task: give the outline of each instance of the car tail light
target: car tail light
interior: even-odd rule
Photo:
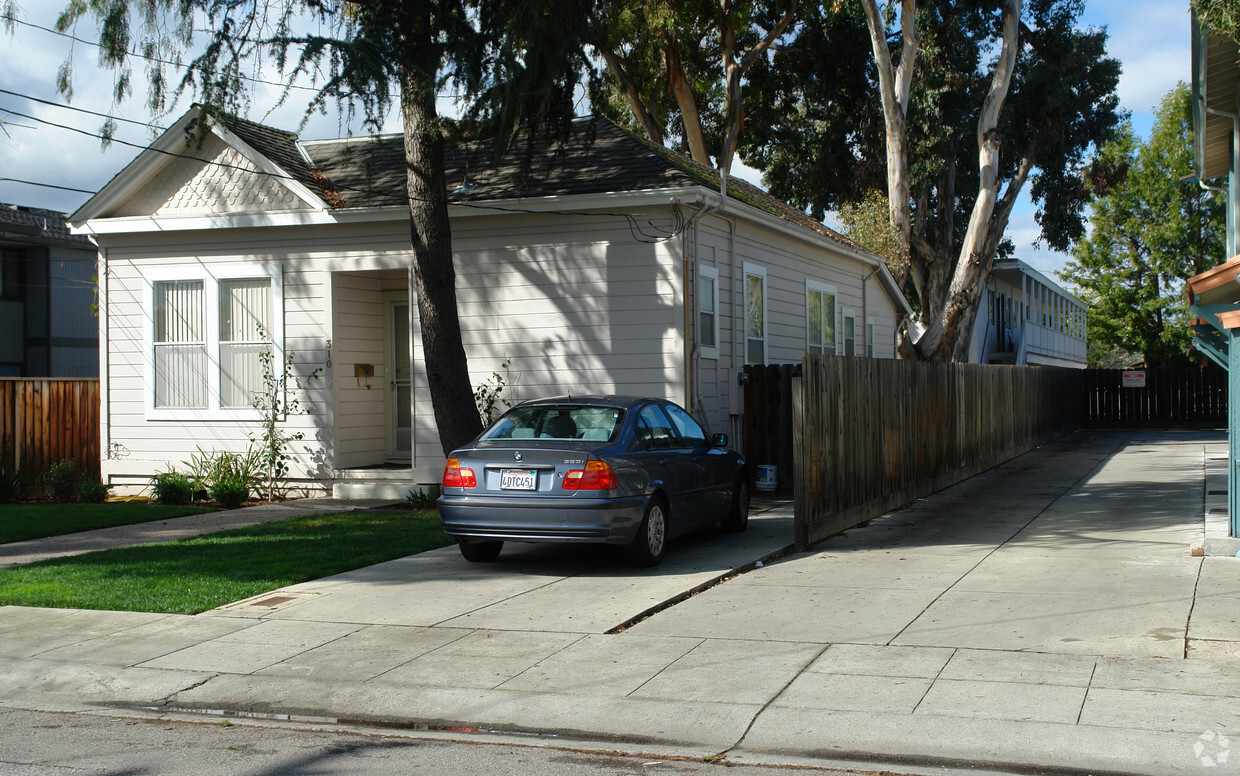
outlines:
[[[563,488],[567,490],[609,490],[618,487],[618,479],[611,467],[603,461],[592,460],[588,461],[584,470],[573,470],[566,473],[563,483]]]
[[[473,470],[468,468],[461,468],[457,458],[449,458],[447,460],[441,483],[441,487],[473,488],[477,486],[476,476]]]

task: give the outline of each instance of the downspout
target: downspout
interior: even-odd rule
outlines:
[[[697,325],[695,301],[697,297],[696,276],[693,272],[699,259],[698,253],[700,246],[698,226],[699,219],[722,208],[722,203],[713,205],[707,200],[698,211],[691,216],[685,224],[682,231],[682,246],[685,311],[685,328],[688,350],[688,356],[685,367],[686,397],[691,413],[695,412],[706,427],[707,432],[711,433],[709,420],[705,415],[702,396],[700,392],[700,351],[696,334]],[[691,261],[688,247],[691,226],[693,253]]]
[[[100,327],[99,337],[100,341],[99,366],[100,372],[100,453],[103,460],[110,460],[112,454],[110,437],[109,370],[109,321],[110,317],[107,284],[109,274],[106,249],[99,248],[98,289],[99,299],[98,308]],[[105,479],[103,484],[108,485],[111,475],[103,472],[101,462],[101,474]]]

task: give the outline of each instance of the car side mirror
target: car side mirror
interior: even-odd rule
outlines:
[[[712,436],[712,446],[721,448],[728,446],[729,439],[726,434],[719,433]]]

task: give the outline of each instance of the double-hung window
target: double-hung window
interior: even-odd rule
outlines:
[[[149,321],[146,396],[147,417],[154,419],[242,419],[254,416],[253,397],[265,390],[263,356],[269,353],[274,370],[282,363],[278,345],[284,339],[279,311],[283,307],[280,271],[230,265],[231,272],[192,270],[163,270],[148,277]]]
[[[699,317],[699,330],[698,335],[699,351],[702,357],[715,359],[719,358],[718,297],[718,270],[712,267],[699,266],[698,271],[697,302]]]
[[[855,356],[859,355],[857,348],[857,329],[855,313],[849,310],[843,310],[842,326],[843,330],[843,354],[846,356]]]
[[[835,355],[836,349],[835,307],[836,288],[807,279],[806,286],[807,331],[807,351],[814,354]]]
[[[761,365],[766,363],[766,339],[767,317],[766,292],[766,271],[763,267],[746,262],[744,266],[745,320],[745,340],[746,346],[745,363]]]

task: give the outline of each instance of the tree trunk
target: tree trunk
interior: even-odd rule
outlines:
[[[594,47],[602,56],[609,70],[621,88],[635,116],[649,139],[654,143],[660,146],[664,144],[664,136],[663,129],[649,111],[643,101],[636,84],[630,77],[620,58],[616,54],[600,43],[595,43]]]
[[[443,157],[443,137],[436,111],[433,80],[423,74],[435,72],[434,62],[405,63],[399,74],[410,215],[410,228],[422,342],[434,415],[444,455],[469,441],[481,431],[481,420],[475,404],[459,323]]]
[[[707,150],[695,94],[682,66],[677,41],[668,34],[664,51],[669,84],[680,110],[686,141],[693,159],[707,166],[711,165],[709,153]]]
[[[1020,0],[1006,0],[1003,10],[1003,43],[989,91],[984,101],[978,123],[979,169],[980,173],[979,190],[943,309],[930,323],[924,335],[917,343],[917,351],[927,360],[946,361],[956,359],[961,335],[972,327],[961,325],[966,317],[976,312],[982,289],[989,273],[994,254],[988,240],[1000,188],[998,173],[1000,138],[997,127],[1000,114],[1009,88],[1017,54],[1017,33],[1020,16]]]

